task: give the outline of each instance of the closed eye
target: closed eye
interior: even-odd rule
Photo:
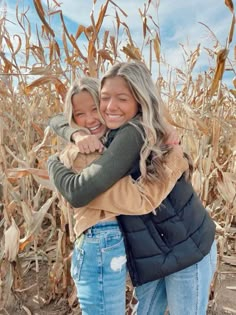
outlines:
[[[79,113],[75,113],[74,116],[79,117],[83,116],[84,114],[85,113],[81,113],[77,112]]]
[[[104,102],[109,100],[109,97],[101,97],[101,101],[105,101]]]

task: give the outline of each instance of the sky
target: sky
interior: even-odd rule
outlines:
[[[196,73],[205,71],[204,70],[215,61],[209,59],[204,47],[213,49],[215,42],[214,35],[215,35],[222,48],[224,47],[228,36],[232,18],[232,14],[226,5],[224,0],[158,0],[153,0],[148,13],[159,27],[161,42],[161,52],[167,63],[171,66],[184,69],[183,57],[184,53],[182,46],[184,46],[187,50],[194,51],[199,43],[201,44],[201,55],[198,61],[195,69]],[[93,8],[95,17],[97,16],[101,6],[106,1],[102,0],[92,1],[94,0],[56,0],[60,3],[67,27],[73,35],[75,33],[79,24],[86,26],[90,24],[89,14]],[[114,0],[114,2],[128,14],[127,18],[121,15],[124,22],[129,26],[133,39],[138,46],[141,45],[140,40],[141,28],[142,24],[138,9],[143,10],[144,4],[148,1],[138,0]],[[31,23],[40,24],[35,11],[33,0],[0,0],[0,14],[6,6],[7,12],[7,18],[14,23],[15,19],[15,11],[16,5],[18,2],[20,10],[30,8],[27,15]],[[106,29],[113,30],[112,24],[114,19],[114,8],[110,3],[108,11],[108,16],[103,25]],[[229,58],[234,64],[234,70],[236,70],[236,64],[233,54],[236,43],[235,34],[230,48]],[[15,34],[21,32],[18,25],[12,23],[8,23],[7,28],[10,34]],[[235,75],[232,71],[225,74],[224,81],[230,86]],[[56,33],[60,36],[60,25],[54,17],[52,24]],[[40,0],[46,5],[48,1],[53,4],[53,0]],[[32,28],[32,40],[34,37],[35,28]],[[203,24],[207,25],[214,34],[213,35]],[[234,6],[236,6],[236,0],[233,0]]]

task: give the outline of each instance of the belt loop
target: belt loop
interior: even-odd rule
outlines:
[[[84,240],[85,235],[84,234],[83,232],[77,239],[76,242],[77,247],[80,248],[81,247]]]

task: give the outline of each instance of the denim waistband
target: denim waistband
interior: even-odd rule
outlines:
[[[115,229],[119,229],[119,226],[117,221],[104,221],[106,222],[101,222],[87,229],[84,233],[85,235],[90,234],[95,234],[100,233],[104,231]]]

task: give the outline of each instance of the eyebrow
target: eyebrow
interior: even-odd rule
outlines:
[[[129,94],[122,92],[115,95],[121,96],[121,95],[125,96],[129,96]],[[101,95],[110,95],[110,93],[108,92],[101,92]]]

